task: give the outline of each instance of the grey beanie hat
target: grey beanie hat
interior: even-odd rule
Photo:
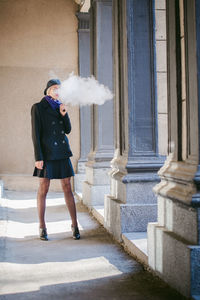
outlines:
[[[48,81],[47,84],[47,85],[44,91],[44,95],[46,95],[48,88],[49,88],[54,85],[60,85],[61,83],[62,82],[58,79],[52,79]]]

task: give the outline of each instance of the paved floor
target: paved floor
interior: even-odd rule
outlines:
[[[168,299],[173,300],[186,299],[144,270],[142,266],[124,252],[120,245],[114,242],[111,237],[88,213],[85,207],[77,203],[79,226],[82,238],[78,241],[72,240],[70,228],[71,222],[61,194],[57,193],[50,193],[47,202],[47,226],[50,239],[47,243],[38,239],[38,229],[35,193],[5,191],[5,199],[0,200],[1,205],[0,212],[0,299],[21,299],[59,299],[94,300],[98,299],[119,300],[147,300]]]

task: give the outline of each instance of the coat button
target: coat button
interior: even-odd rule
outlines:
[[[63,124],[63,121],[58,122],[61,124]]]
[[[65,133],[63,129],[61,132],[63,135]]]
[[[55,121],[52,121],[52,125],[55,125]]]
[[[56,135],[56,131],[54,129],[53,134]]]
[[[64,145],[65,141],[65,140],[63,140],[62,142]]]
[[[54,142],[54,145],[57,146],[59,144],[56,142]]]

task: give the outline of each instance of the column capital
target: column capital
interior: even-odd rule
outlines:
[[[90,20],[90,14],[88,13],[83,12],[80,12],[76,13],[76,15],[78,19],[78,31],[89,31],[90,25],[89,18]]]

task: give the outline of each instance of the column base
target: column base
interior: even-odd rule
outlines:
[[[83,203],[90,208],[91,208],[94,206],[100,206],[104,205],[104,195],[109,193],[110,187],[109,185],[93,185],[86,181],[84,181],[83,184],[83,195],[82,200],[83,198]]]
[[[191,245],[185,240],[173,232],[169,231],[164,227],[157,224],[159,223],[148,223],[148,261],[150,268],[157,272],[160,277],[170,285],[177,289],[181,293],[187,297],[194,296],[200,296],[200,246]]]
[[[74,185],[75,193],[81,198],[82,198],[83,188],[83,183],[85,180],[85,174],[79,174],[79,173],[75,175],[74,180]]]
[[[104,162],[100,163],[95,164],[97,165],[86,166],[86,179],[83,183],[83,203],[87,206],[91,208],[94,206],[103,206],[104,204],[104,195],[109,193],[110,191],[110,181],[108,176],[108,172],[110,169],[110,167],[106,167]]]
[[[157,203],[152,203],[154,204],[149,203],[143,204],[145,203],[126,204],[116,199],[111,197],[110,195],[105,195],[105,203],[104,207],[105,213],[105,227],[114,235],[117,240],[122,241],[122,233],[137,232],[146,232],[148,223],[157,220]]]
[[[88,161],[86,160],[79,160],[78,163],[77,169],[77,173],[75,174],[74,181],[74,190],[76,194],[79,198],[80,199],[82,199],[83,187],[83,182],[84,182],[86,178],[86,174],[85,163]]]
[[[187,297],[195,296],[200,298],[200,264],[199,223],[200,219],[199,215],[198,194],[194,195],[196,191],[193,179],[197,168],[193,161],[181,162],[173,161],[173,156],[169,156],[159,173],[161,177],[161,181],[154,189],[158,196],[158,223],[152,223],[148,224],[148,258],[149,266],[165,281]]]
[[[107,195],[105,199],[105,227],[114,235],[117,240],[121,241],[121,237],[122,233],[139,232],[147,232],[147,223],[157,221],[157,198],[153,192],[153,188],[159,179],[155,171],[146,173],[140,172],[131,173],[125,174],[113,168],[113,172],[110,173],[111,181],[111,195]]]

